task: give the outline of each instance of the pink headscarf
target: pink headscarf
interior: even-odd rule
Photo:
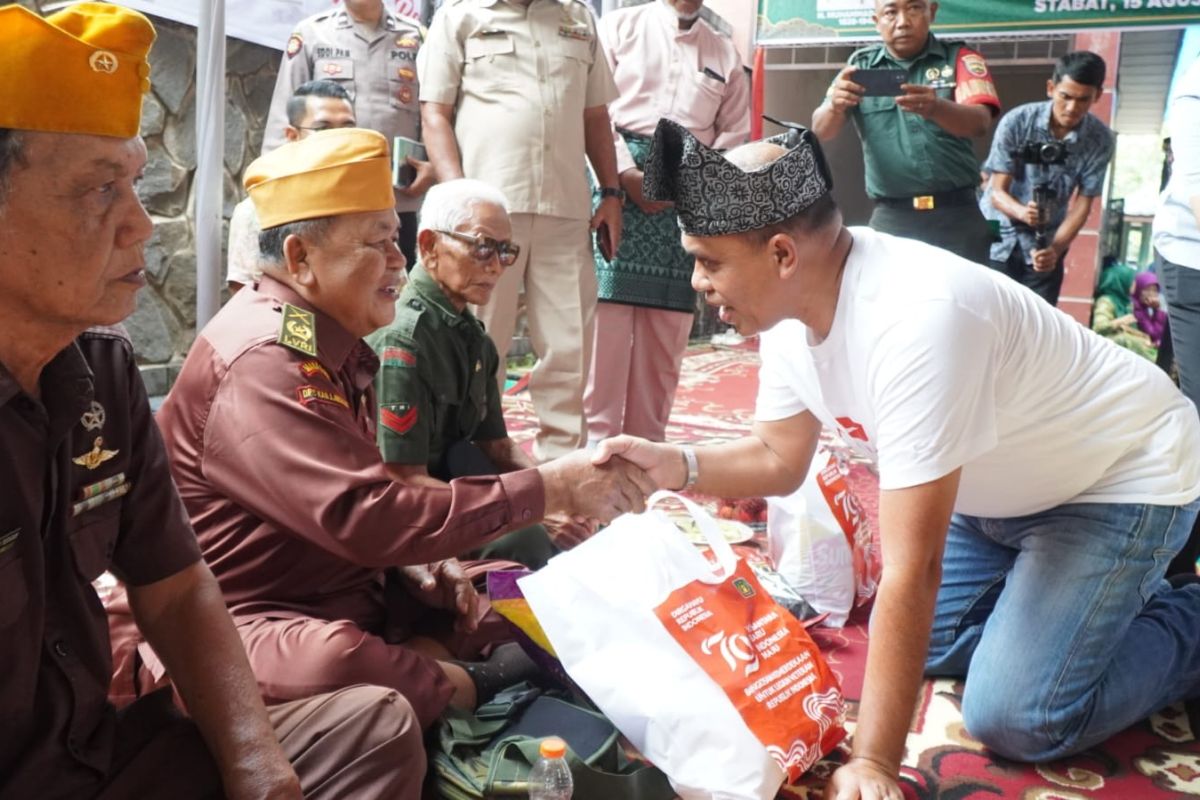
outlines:
[[[1132,294],[1133,312],[1140,330],[1147,334],[1155,347],[1161,346],[1163,336],[1167,323],[1167,313],[1160,308],[1157,309],[1147,305],[1141,300],[1141,291],[1148,286],[1159,286],[1158,276],[1150,272],[1141,272],[1136,275]]]

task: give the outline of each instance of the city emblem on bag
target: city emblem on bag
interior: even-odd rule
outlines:
[[[752,598],[756,593],[750,582],[743,578],[737,578],[732,583],[733,586],[743,598]]]
[[[743,634],[735,634],[729,637],[723,630],[705,639],[701,644],[701,650],[706,655],[712,655],[714,651],[719,652],[731,671],[736,672],[741,662],[746,664],[744,674],[748,676],[759,669],[760,664],[748,637]]]

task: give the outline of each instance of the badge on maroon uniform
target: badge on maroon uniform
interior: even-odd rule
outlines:
[[[85,486],[81,491],[82,499],[74,504],[72,510],[73,516],[77,516],[85,512],[122,497],[130,491],[131,485],[126,479],[125,473],[122,472],[98,482]]]
[[[317,352],[317,343],[315,329],[315,318],[312,312],[294,306],[290,304],[284,304],[281,325],[277,340],[279,344],[309,356],[315,356]]]
[[[82,466],[89,470],[94,470],[100,467],[102,464],[118,455],[119,450],[108,450],[103,448],[103,437],[98,436],[94,440],[92,449],[90,451],[72,459],[73,463],[77,465]]]
[[[318,387],[310,384],[299,386],[296,391],[297,399],[301,404],[307,407],[317,403],[321,403],[338,406],[345,409],[349,409],[350,405],[347,399],[341,394],[335,391]]]
[[[301,373],[305,378],[310,378],[317,374],[332,382],[332,378],[329,372],[319,361],[313,360],[308,360],[301,363],[299,367]]]
[[[106,419],[106,412],[102,405],[96,401],[92,401],[88,409],[81,417],[80,422],[86,431],[96,431],[102,429]]]
[[[298,34],[293,32],[287,43],[285,51],[289,59],[295,57],[301,50],[303,46],[303,38]]]

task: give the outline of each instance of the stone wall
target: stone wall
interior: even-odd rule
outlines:
[[[144,99],[142,129],[149,156],[140,195],[155,224],[155,233],[145,249],[149,286],[139,294],[137,311],[124,323],[132,336],[150,395],[166,393],[195,334],[196,258],[192,214],[194,206],[193,188],[196,165],[195,96],[196,29],[155,17],[158,37],[150,54],[152,90]],[[243,169],[259,152],[281,52],[230,38],[227,43],[224,163],[224,218],[228,219],[234,205],[245,195],[240,185]],[[220,270],[224,275],[224,234]]]

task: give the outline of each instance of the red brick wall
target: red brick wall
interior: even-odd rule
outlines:
[[[1058,306],[1085,325],[1089,323],[1096,276],[1100,261],[1099,240],[1103,209],[1102,198],[1097,198],[1087,222],[1071,246],[1066,259],[1064,282]],[[1120,48],[1120,33],[1116,31],[1093,31],[1076,34],[1073,47],[1077,50],[1089,50],[1103,57],[1108,66],[1104,95],[1091,111],[1103,122],[1112,125]]]

